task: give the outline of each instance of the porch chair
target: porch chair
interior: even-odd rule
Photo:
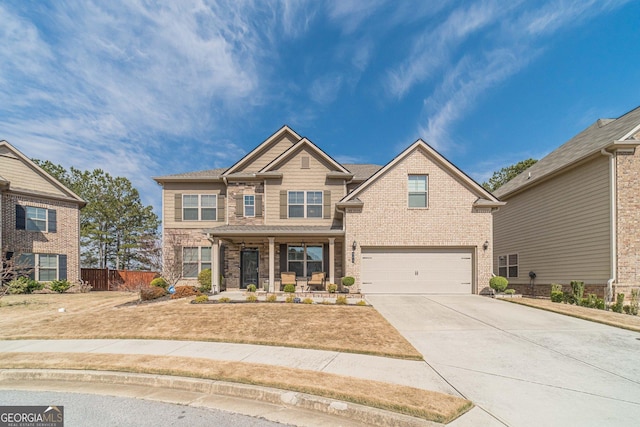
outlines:
[[[285,285],[290,284],[294,284],[292,285],[297,286],[296,276],[296,272],[281,272],[280,291],[284,290]]]
[[[307,284],[308,285],[307,290],[309,291],[318,290],[322,291],[326,290],[325,285],[325,272],[313,272]]]

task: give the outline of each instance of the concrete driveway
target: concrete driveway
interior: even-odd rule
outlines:
[[[465,397],[474,402],[479,407],[452,423],[457,427],[475,425],[508,426],[640,426],[640,334],[480,296],[426,295],[399,296],[393,295],[367,296],[368,301],[423,354],[428,364]]]

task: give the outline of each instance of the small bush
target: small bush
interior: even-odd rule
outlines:
[[[553,283],[555,284],[551,284],[551,292],[563,292],[563,285],[561,284]]]
[[[507,289],[503,292],[508,295],[512,295],[516,293],[515,289]]]
[[[630,313],[628,314],[634,315],[638,315],[639,307],[640,293],[640,289],[636,288],[635,288],[631,290],[630,302],[629,307],[630,305]]]
[[[266,302],[276,302],[277,300],[277,295],[273,294],[271,294],[266,297]]]
[[[583,298],[584,292],[584,282],[582,281],[571,281],[570,284],[576,304],[580,304]]]
[[[286,284],[284,287],[284,292],[287,293],[293,293],[295,292],[296,286],[293,284]]]
[[[195,287],[191,286],[176,286],[175,289],[175,293],[171,295],[171,299],[175,299],[184,298],[192,296],[196,296],[201,295],[201,292],[196,289]]]
[[[611,306],[611,310],[618,313],[622,313],[623,312],[624,300],[625,297],[623,293],[618,293],[616,298],[616,302],[615,304]]]
[[[63,293],[67,291],[71,286],[71,283],[69,282],[65,279],[66,280],[56,280],[51,282],[49,286],[50,289],[55,292],[59,293]]]
[[[495,290],[497,292],[502,292],[506,289],[508,285],[508,281],[505,277],[499,276],[495,276],[491,278],[489,283],[491,288]]]
[[[304,304],[313,304],[314,302],[312,298],[306,298],[301,302]]]
[[[340,305],[346,305],[347,303],[347,297],[345,296],[338,296],[337,295],[335,304]]]
[[[12,280],[8,283],[8,294],[30,294],[36,290],[40,290],[44,288],[44,284],[31,279],[27,277],[19,277]]]
[[[199,290],[202,292],[210,292],[212,287],[212,274],[211,269],[203,269],[198,275],[198,282],[200,285]]]
[[[356,304],[356,305],[361,306],[365,306],[367,305],[365,301],[363,300],[359,300]]]
[[[229,303],[231,301],[230,298],[226,297],[222,297],[218,299],[217,302],[222,303]]]
[[[207,303],[209,300],[208,296],[206,295],[199,295],[192,301],[197,304],[203,303]]]
[[[157,286],[148,286],[150,287],[141,288],[140,293],[140,299],[143,301],[153,300],[162,297],[166,295],[166,291],[163,287]]]
[[[296,298],[292,295],[290,295],[286,297],[285,302],[286,303],[294,303]]]
[[[252,293],[256,292],[257,288],[255,284],[249,284],[247,287],[247,291]]]
[[[338,286],[335,284],[329,284],[327,288],[329,293],[335,293],[337,290]]]
[[[551,301],[557,303],[562,303],[564,300],[564,293],[561,291],[553,291],[552,289],[551,294]]]
[[[327,300],[328,299],[323,299],[321,302],[322,305],[328,305],[332,304],[331,301]]]
[[[350,276],[347,276],[342,278],[342,285],[348,287],[352,286],[355,282],[355,280],[354,278]]]
[[[254,294],[253,294],[246,296],[246,301],[249,302],[256,302],[258,301],[258,297]]]
[[[154,279],[150,282],[150,286],[159,287],[160,287],[166,290],[168,289],[169,285],[165,279],[161,277],[159,277]]]

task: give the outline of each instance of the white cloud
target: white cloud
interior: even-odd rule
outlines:
[[[314,102],[321,104],[331,104],[336,98],[342,85],[342,77],[334,72],[320,77],[313,81],[309,90],[309,95]]]
[[[366,1],[356,0],[333,0],[327,4],[329,18],[333,21],[340,25],[345,34],[349,34],[359,29],[368,18],[376,13],[378,9],[384,6],[385,0],[370,0]]]

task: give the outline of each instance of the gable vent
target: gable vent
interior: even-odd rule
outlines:
[[[304,169],[309,169],[310,167],[309,156],[302,156],[301,159],[301,168]]]

